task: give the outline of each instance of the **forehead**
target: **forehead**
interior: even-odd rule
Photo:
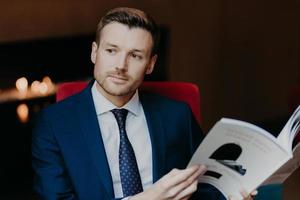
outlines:
[[[144,29],[140,28],[134,28],[136,27],[130,28],[126,25],[119,23],[115,22],[107,25],[102,29],[101,34],[100,41],[100,45],[104,45],[108,43],[111,44],[115,45],[121,48],[140,49],[147,50],[151,51],[153,45],[153,41],[151,33]]]

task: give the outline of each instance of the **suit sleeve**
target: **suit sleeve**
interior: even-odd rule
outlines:
[[[69,177],[66,171],[61,153],[52,131],[51,126],[45,118],[45,114],[41,113],[37,119],[35,126],[33,130],[32,141],[32,165],[34,172],[34,184],[33,186],[34,192],[38,199],[49,200],[65,199],[68,200],[75,200],[77,199],[75,194]]]
[[[221,192],[219,191],[214,187],[208,184],[200,183],[202,184],[198,184],[198,188],[191,198],[193,200],[205,199],[206,200],[225,200],[225,199]],[[190,109],[189,108],[190,129],[190,135],[191,153],[191,157],[198,147],[205,136],[202,131],[200,127],[198,122],[197,122]]]

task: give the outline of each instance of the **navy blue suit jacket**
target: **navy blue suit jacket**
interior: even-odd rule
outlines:
[[[34,179],[34,192],[42,199],[52,200],[61,199],[100,200],[107,200],[114,199],[114,195],[112,177],[109,167],[91,94],[91,84],[82,92],[50,106],[42,110],[36,121],[32,139],[32,163],[35,174]],[[194,118],[188,105],[182,102],[174,101],[158,95],[140,93],[140,99],[144,110],[151,139],[153,162],[153,180],[154,182],[174,168],[179,168],[181,169],[186,167],[193,153],[203,138],[202,132]],[[206,185],[199,187],[198,193],[195,193],[195,199],[217,199],[222,198],[219,192],[215,189]]]

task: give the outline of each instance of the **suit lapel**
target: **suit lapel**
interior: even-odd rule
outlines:
[[[80,126],[83,134],[92,159],[93,159],[98,176],[105,188],[110,197],[114,197],[114,193],[111,173],[109,167],[103,142],[99,126],[97,117],[92,98],[91,91],[91,83],[81,94],[76,105],[76,111],[80,122]],[[150,95],[142,94],[141,92],[140,98],[145,114],[151,140],[152,150],[153,174],[153,182],[155,182],[163,176],[165,172],[165,155],[166,147],[164,139],[164,131],[160,111],[155,105],[155,99],[154,102]]]
[[[110,171],[103,142],[100,130],[96,113],[92,99],[91,90],[91,83],[83,92],[82,92],[76,107],[80,123],[81,129],[83,133],[88,148],[95,165],[96,169],[98,175],[102,182],[105,187],[106,191],[109,195],[109,196],[114,197],[113,185]]]
[[[152,99],[150,95],[142,94],[141,92],[140,98],[144,111],[150,135],[152,148],[152,152],[153,172],[153,182],[155,182],[164,175],[165,157],[165,151],[164,132],[161,115],[160,116],[160,111],[159,109],[155,107],[155,103],[150,99]]]

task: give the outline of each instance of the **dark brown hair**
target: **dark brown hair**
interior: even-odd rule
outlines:
[[[97,26],[96,36],[95,38],[95,42],[99,45],[101,34],[102,29],[107,25],[111,23],[116,22],[126,25],[130,28],[141,28],[147,31],[151,34],[153,40],[152,55],[153,55],[157,54],[157,50],[159,41],[159,31],[155,22],[151,17],[144,12],[140,10],[132,8],[123,7],[119,7],[111,10],[107,12],[107,14],[103,16]]]

